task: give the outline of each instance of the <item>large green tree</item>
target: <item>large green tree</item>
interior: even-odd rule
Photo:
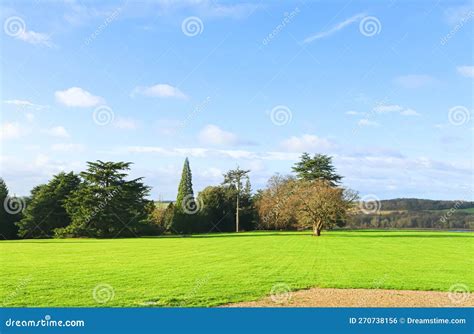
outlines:
[[[18,223],[19,231],[19,235],[24,238],[44,238],[53,237],[55,228],[61,228],[70,224],[70,219],[65,209],[65,202],[72,192],[78,189],[80,182],[79,176],[72,172],[68,173],[62,172],[52,177],[53,178],[46,184],[36,186],[31,192],[31,198],[24,212],[24,218]]]
[[[80,174],[83,181],[79,188],[73,192],[66,202],[66,209],[72,220],[70,225],[58,231],[58,236],[97,237],[128,237],[140,235],[149,230],[148,216],[152,209],[150,201],[146,199],[150,189],[141,182],[142,178],[127,180],[128,172],[132,163],[128,162],[104,162],[99,160],[95,162],[88,162],[88,169]]]
[[[240,213],[239,215],[240,207],[240,200],[243,192],[247,191],[250,192],[250,184],[248,174],[251,170],[243,170],[238,167],[236,169],[230,170],[224,175],[224,180],[223,184],[230,186],[235,188],[236,190],[235,194],[236,202],[235,223],[236,221],[235,230],[237,232],[239,232],[239,223]],[[249,182],[246,182],[247,187],[245,189],[243,186],[243,181],[244,179]]]
[[[9,192],[6,184],[2,178],[0,178],[0,239],[13,239],[17,237],[18,227],[14,224],[19,221],[22,215],[21,211],[22,211],[25,202],[21,198],[9,197]]]
[[[235,230],[235,189],[227,186],[209,186],[199,192],[198,201],[203,204],[203,208],[200,213],[202,230],[201,232],[230,232]]]
[[[181,178],[178,189],[177,199],[174,208],[173,224],[171,226],[171,231],[179,234],[188,233],[200,232],[203,228],[200,224],[198,212],[202,209],[200,203],[195,199],[192,184],[192,174],[188,158],[186,158],[183,166]]]
[[[332,157],[322,154],[316,154],[312,157],[306,152],[302,154],[299,162],[295,163],[292,169],[300,180],[310,181],[319,180],[326,181],[332,186],[336,186],[340,184],[343,177],[341,175],[337,174],[332,162]]]

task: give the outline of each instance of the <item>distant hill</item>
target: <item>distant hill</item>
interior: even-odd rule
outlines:
[[[398,199],[384,200],[380,201],[380,205],[379,210],[361,212],[356,215],[349,218],[346,227],[351,228],[420,228],[443,229],[466,229],[470,230],[474,229],[474,202],[470,201],[454,201],[432,200],[409,198],[396,198]]]
[[[381,203],[381,210],[394,211],[413,211],[436,210],[465,209],[469,209],[474,208],[474,202],[470,201],[456,201],[436,200],[432,200],[412,198],[396,198],[398,199],[382,200]]]

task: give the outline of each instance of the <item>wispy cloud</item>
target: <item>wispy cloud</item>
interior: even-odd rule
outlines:
[[[16,106],[20,108],[39,110],[46,109],[50,106],[35,104],[27,100],[11,99],[13,100],[4,100],[2,103]]]
[[[206,126],[200,131],[199,136],[199,140],[204,144],[214,145],[221,146],[230,146],[238,144],[239,141],[237,135],[231,132],[226,131],[222,129],[215,125],[210,124]]]
[[[445,20],[448,24],[453,25],[459,24],[459,22],[461,22],[471,15],[472,17],[473,9],[471,4],[464,4],[466,5],[455,6],[447,8],[444,12],[444,16]]]
[[[25,30],[15,36],[18,39],[31,44],[35,45],[39,45],[49,47],[53,47],[54,45],[49,35],[32,31],[27,31],[25,28]]]
[[[429,75],[425,75],[411,74],[412,75],[408,75],[400,76],[396,77],[394,81],[399,85],[405,88],[412,89],[420,88],[426,86],[436,83],[437,81],[435,78]]]
[[[155,85],[146,87],[140,86],[135,88],[131,95],[134,96],[138,95],[142,95],[150,97],[171,98],[185,99],[188,97],[177,87],[175,87],[168,84],[157,84]]]
[[[283,150],[291,152],[318,151],[326,151],[335,147],[335,143],[325,138],[322,138],[315,135],[305,134],[299,137],[293,136],[283,141],[280,145]]]
[[[6,122],[0,125],[0,139],[4,140],[9,139],[15,139],[20,137],[26,133],[26,130],[17,122]]]
[[[474,76],[474,66],[458,66],[457,68],[457,72],[461,75],[465,77],[468,77],[473,78]]]
[[[320,32],[306,38],[303,42],[304,43],[309,43],[319,39],[325,38],[330,36],[350,25],[358,21],[367,15],[366,13],[359,13],[343,21],[338,23],[328,30]]]
[[[406,116],[420,116],[420,112],[419,114],[416,110],[408,108],[403,110],[400,113],[401,115]]]
[[[70,136],[66,129],[62,126],[56,126],[51,128],[43,130],[42,132],[53,137],[66,138],[70,137]]]
[[[413,109],[404,107],[400,105],[396,104],[381,104],[373,108],[373,111],[379,114],[396,113],[398,113],[403,116],[420,116],[420,113]]]
[[[356,116],[357,115],[364,115],[365,113],[352,110],[345,112],[346,115]]]
[[[379,124],[378,122],[367,119],[360,119],[357,124],[360,126],[370,126],[375,127],[379,126]]]

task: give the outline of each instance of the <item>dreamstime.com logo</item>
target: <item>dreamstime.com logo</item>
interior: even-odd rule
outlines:
[[[4,201],[3,205],[6,212],[13,215],[22,212],[26,207],[26,203],[24,199],[20,197],[13,197],[7,196]]]
[[[188,195],[183,198],[182,205],[182,207],[183,211],[187,214],[195,214],[199,212],[202,209],[203,205],[202,199],[197,199],[192,195]]]
[[[8,327],[85,327],[85,320],[53,320],[50,315],[44,315],[44,319],[34,320],[18,320],[10,318],[5,321],[5,326]]]
[[[103,304],[107,303],[113,300],[115,295],[115,291],[111,285],[104,283],[102,283],[95,286],[92,292],[92,296],[94,300],[98,303]]]
[[[450,109],[448,113],[448,117],[449,123],[450,123],[455,126],[460,126],[469,122],[471,118],[471,115],[469,109],[464,106],[455,106]]]
[[[20,36],[25,33],[26,29],[26,25],[24,20],[20,17],[16,16],[11,16],[6,19],[3,26],[4,30],[4,31],[7,35],[12,37],[16,37]]]
[[[111,108],[105,105],[101,105],[94,110],[93,115],[93,122],[100,126],[104,126],[109,124],[113,122],[115,118],[115,114]]]
[[[452,285],[449,290],[448,296],[452,303],[455,304],[460,304],[466,302],[470,297],[470,291],[468,286],[464,284],[458,283]]]
[[[361,211],[365,214],[375,214],[379,212],[381,208],[381,204],[380,200],[376,195],[370,194],[362,197],[360,202],[359,203],[359,207]]]
[[[361,34],[367,37],[372,37],[379,34],[380,33],[382,29],[382,25],[380,21],[377,17],[373,16],[366,16],[360,21],[359,26],[359,30]]]
[[[191,16],[186,18],[182,21],[181,28],[182,32],[187,36],[189,37],[193,37],[198,35],[202,33],[204,29],[204,25],[202,20],[198,17],[194,16]]]
[[[270,292],[270,297],[273,302],[279,304],[284,304],[288,303],[291,299],[292,295],[290,287],[287,284],[283,283],[278,283],[274,285],[273,286]]]
[[[277,105],[271,110],[270,114],[270,118],[273,124],[277,125],[278,126],[282,126],[287,124],[291,122],[292,118],[293,117],[292,112],[287,106],[283,105]]]

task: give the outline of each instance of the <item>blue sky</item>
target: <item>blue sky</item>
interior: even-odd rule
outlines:
[[[145,176],[145,183],[153,187],[152,198],[171,199],[175,197],[184,157],[190,157],[195,192],[222,181],[222,173],[236,165],[250,169],[253,189],[262,188],[273,173],[288,173],[302,151],[332,155],[337,169],[344,177],[344,185],[359,191],[362,196],[371,194],[379,198],[409,197],[473,200],[473,34],[474,6],[470,1],[356,1],[282,2],[150,1],[19,1],[2,1],[0,9],[3,26],[1,37],[1,174],[13,194],[27,195],[33,186],[45,182],[58,171],[80,171],[90,159],[134,161],[132,176]]]

